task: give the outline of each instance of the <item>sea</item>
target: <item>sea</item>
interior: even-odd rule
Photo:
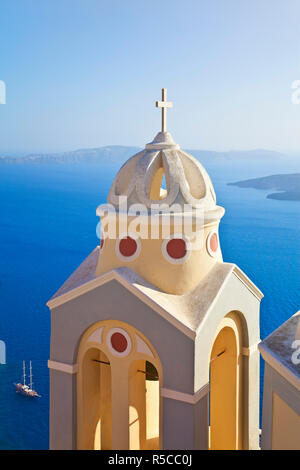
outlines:
[[[6,343],[6,365],[0,365],[0,449],[49,449],[49,374],[47,366],[50,338],[50,312],[45,303],[99,242],[96,233],[96,207],[104,202],[117,169],[117,165],[73,164],[4,164],[0,165],[0,339]],[[299,164],[296,160],[264,161],[257,160],[246,162],[213,162],[206,164],[217,194],[218,203],[227,209],[220,225],[220,238],[224,261],[236,263],[265,294],[261,304],[260,324],[262,340],[300,308],[299,274],[300,270],[300,247],[299,226],[300,202],[274,200],[266,198],[268,191],[237,188],[226,183],[243,179],[281,173],[300,172]],[[32,361],[35,389],[41,394],[41,398],[33,400],[15,393],[13,384],[22,378],[22,360]],[[261,373],[261,386],[264,381]]]

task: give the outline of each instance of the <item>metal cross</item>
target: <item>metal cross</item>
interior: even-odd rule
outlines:
[[[173,103],[167,101],[167,90],[168,89],[164,88],[162,90],[162,101],[156,101],[156,107],[158,107],[162,108],[162,132],[166,132],[167,117],[166,110],[167,112],[166,108],[170,108],[173,107]]]

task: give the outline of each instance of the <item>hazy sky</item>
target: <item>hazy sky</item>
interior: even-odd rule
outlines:
[[[161,88],[166,87],[175,107],[168,112],[168,128],[176,141],[184,148],[220,150],[265,148],[283,151],[300,151],[300,106],[291,103],[291,85],[294,80],[300,80],[300,0],[0,0],[0,80],[5,81],[7,88],[7,105],[0,104],[0,154],[57,151],[114,144],[142,146],[151,140],[160,128],[160,112],[154,106],[156,99],[160,99]]]

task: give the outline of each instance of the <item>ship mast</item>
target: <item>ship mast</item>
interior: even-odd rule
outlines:
[[[30,389],[33,390],[32,373],[32,364],[30,360]]]
[[[26,385],[26,379],[25,366],[25,362],[23,359],[23,385]]]

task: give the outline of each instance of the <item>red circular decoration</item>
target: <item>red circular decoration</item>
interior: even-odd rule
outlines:
[[[166,248],[168,255],[172,258],[176,259],[180,259],[184,257],[186,255],[187,251],[186,244],[185,240],[177,238],[172,238],[174,239],[169,240],[166,246]]]
[[[216,252],[218,248],[218,238],[216,233],[213,233],[210,238],[209,242],[210,248],[213,252]]]
[[[123,255],[125,257],[129,257],[134,255],[137,250],[137,241],[132,238],[128,236],[120,240],[119,245],[119,250],[122,256]]]
[[[102,249],[104,245],[104,238],[102,238],[100,242],[100,249]]]
[[[127,340],[124,335],[118,332],[116,332],[112,334],[111,339],[111,344],[114,349],[118,352],[121,353],[125,351],[128,345],[128,344]]]

